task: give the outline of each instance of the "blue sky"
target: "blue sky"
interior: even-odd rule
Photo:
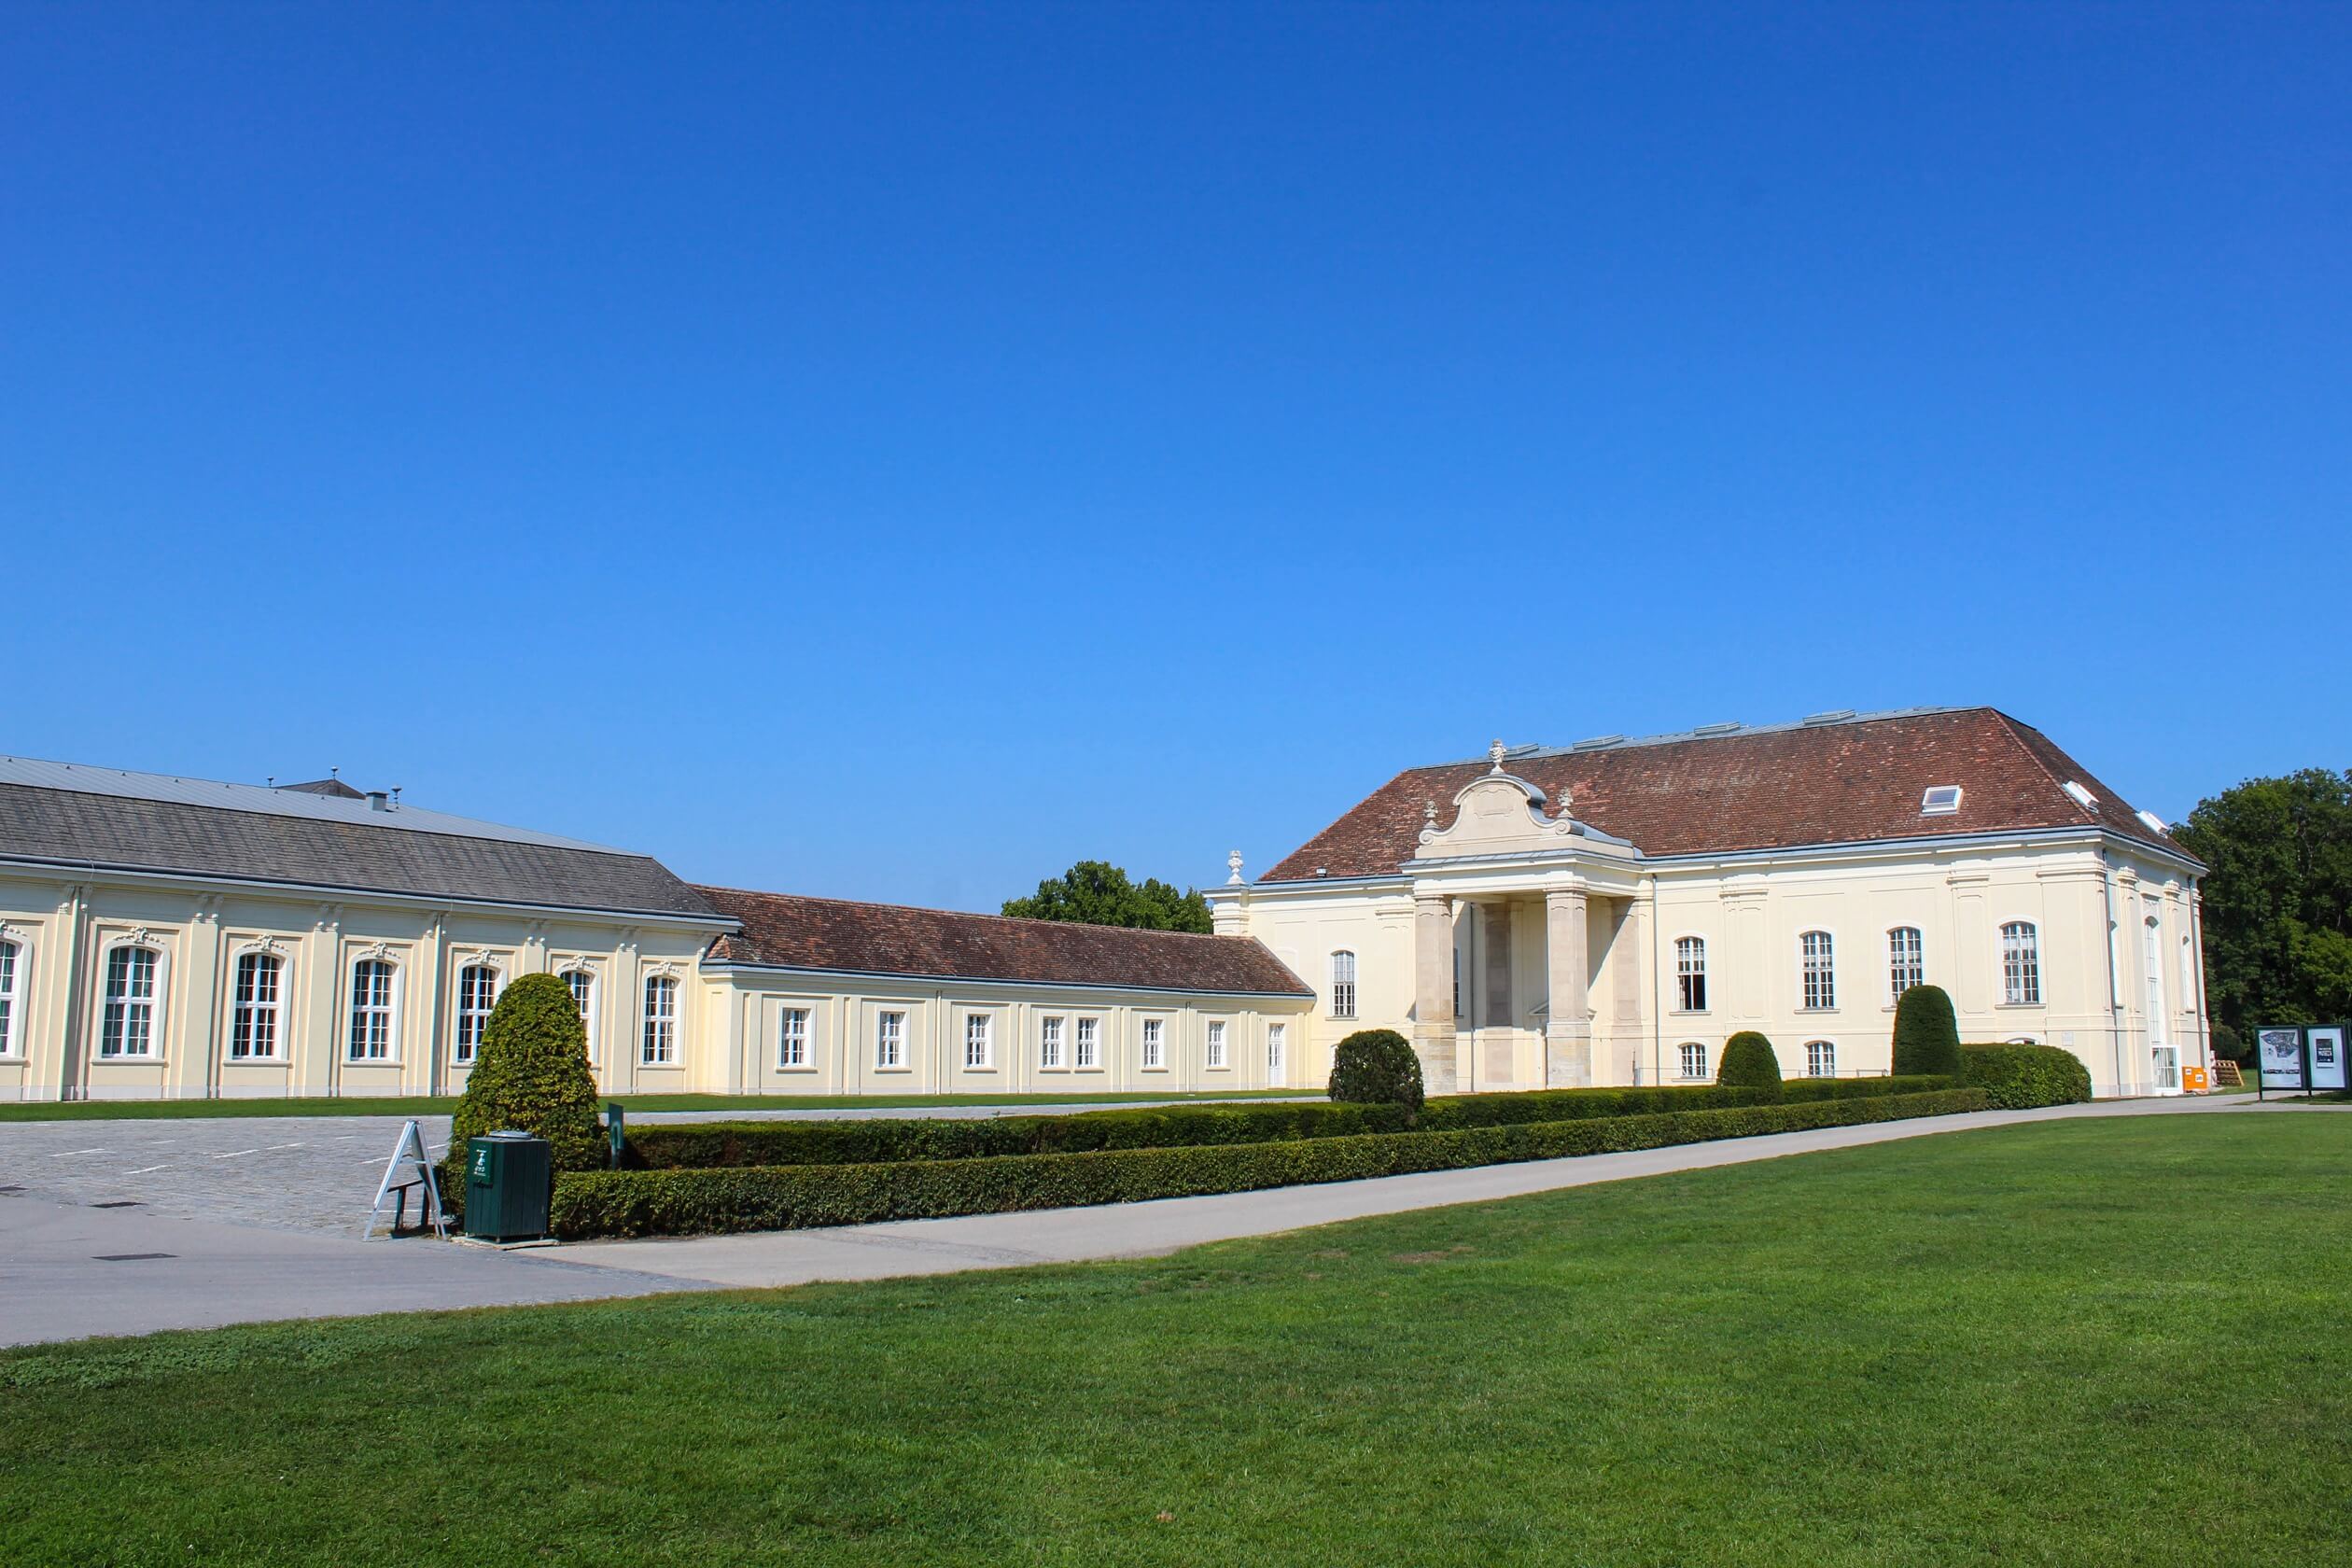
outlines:
[[[651,849],[691,877],[986,909],[1082,856],[1206,883],[1236,845],[1261,869],[1400,767],[1514,743],[1927,703],[1995,703],[2039,725],[2135,803],[2169,817],[2245,775],[2346,762],[2345,538],[2352,489],[2352,8],[2341,7],[19,7],[0,12],[0,751],[251,780],[343,771],[426,805]]]

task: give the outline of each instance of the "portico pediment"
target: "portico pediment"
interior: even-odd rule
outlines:
[[[1420,834],[1418,858],[1424,860],[1460,856],[1520,853],[1569,847],[1577,830],[1563,805],[1558,816],[1547,815],[1547,799],[1542,789],[1504,770],[1502,742],[1492,746],[1491,770],[1454,794],[1451,820],[1441,826],[1435,801],[1425,806],[1426,824]]]

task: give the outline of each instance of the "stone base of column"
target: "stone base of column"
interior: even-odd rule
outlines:
[[[1416,1028],[1412,1039],[1413,1047],[1421,1066],[1425,1097],[1450,1095],[1458,1093],[1457,1051],[1457,1034],[1454,1029],[1449,1028]]]
[[[1592,1084],[1591,1042],[1589,1030],[1571,1028],[1551,1027],[1546,1032],[1546,1086],[1556,1088],[1586,1087]]]

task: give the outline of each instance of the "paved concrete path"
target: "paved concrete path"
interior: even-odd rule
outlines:
[[[2302,1108],[2231,1098],[2133,1101],[1915,1120],[1463,1170],[1126,1205],[715,1238],[586,1243],[506,1253],[419,1240],[366,1242],[166,1215],[149,1209],[96,1210],[45,1201],[26,1192],[0,1196],[0,1343],[19,1343],[282,1319],[585,1299],[673,1291],[885,1278],[1051,1262],[1160,1255],[1202,1242],[1280,1232],[1362,1217],[1986,1127],[2095,1116],[2227,1113],[2296,1114]]]

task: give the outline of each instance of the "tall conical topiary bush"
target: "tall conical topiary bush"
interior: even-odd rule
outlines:
[[[1897,1075],[1923,1074],[1959,1075],[1963,1066],[1955,1015],[1949,996],[1942,988],[1929,984],[1907,987],[1897,999],[1893,1043],[1892,1071]]]
[[[584,1023],[567,983],[555,974],[536,973],[520,977],[502,993],[485,1025],[467,1085],[453,1116],[448,1162],[461,1171],[469,1138],[500,1129],[521,1129],[548,1140],[556,1170],[600,1169],[608,1154],[597,1118],[597,1089],[588,1060]]]
[[[1783,1081],[1775,1051],[1768,1038],[1758,1031],[1744,1030],[1734,1033],[1725,1043],[1715,1078],[1719,1085],[1754,1088],[1761,1091],[1766,1101],[1777,1101],[1781,1098]]]

